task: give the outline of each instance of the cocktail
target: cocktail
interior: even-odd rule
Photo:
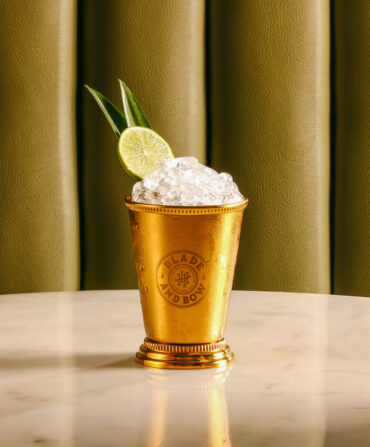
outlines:
[[[138,181],[133,186],[132,194],[126,197],[125,203],[129,210],[136,268],[137,272],[146,337],[136,356],[137,361],[147,366],[178,369],[224,367],[233,360],[233,354],[223,338],[238,248],[243,213],[248,201],[240,193],[231,176],[225,173],[220,174],[198,162],[194,157],[175,158],[168,144],[152,130],[137,101],[125,84],[121,83],[125,115],[121,115],[126,123],[135,124],[120,130],[118,149],[119,157],[125,170]],[[117,118],[119,111],[97,92],[91,91],[99,104],[112,121]],[[112,118],[112,110],[116,111]]]

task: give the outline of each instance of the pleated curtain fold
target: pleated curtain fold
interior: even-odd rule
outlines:
[[[115,0],[104,2],[97,0],[82,2],[81,17],[83,49],[81,55],[83,61],[82,74],[83,81],[101,91],[121,109],[120,94],[117,78],[123,79],[131,88],[144,108],[153,128],[169,142],[177,156],[196,155],[201,161],[205,161],[205,116],[204,49],[205,5],[202,0],[157,1]],[[131,192],[133,183],[120,167],[116,151],[117,140],[92,100],[86,92],[82,93],[83,137],[81,174],[83,178],[83,230],[84,270],[83,287],[90,289],[119,288],[137,288],[137,282],[131,246],[131,232],[123,197]]]
[[[284,0],[258,1],[210,1],[210,76],[211,126],[212,163],[216,169],[231,171],[243,193],[247,194],[250,200],[240,244],[240,253],[234,286],[238,289],[330,292],[330,235],[329,231],[330,149],[330,85],[329,81],[330,55],[330,14],[329,1],[315,0],[308,1]]]
[[[370,174],[370,99],[369,95],[370,73],[370,2],[366,0],[351,2],[344,0],[336,0],[334,4],[333,19],[334,40],[333,45],[334,62],[333,109],[334,124],[333,129],[334,184],[333,205],[333,292],[337,294],[370,296],[369,266],[370,262],[369,238],[370,206],[369,182]]]
[[[32,292],[50,290],[72,290],[80,287],[80,256],[77,172],[76,117],[76,70],[77,0],[42,0],[34,2],[0,0],[0,59],[1,63],[0,84],[0,276],[0,293]]]

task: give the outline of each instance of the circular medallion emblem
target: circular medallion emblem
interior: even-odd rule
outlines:
[[[206,293],[206,263],[202,257],[196,253],[185,251],[176,251],[163,258],[159,263],[157,269],[157,285],[162,296],[170,303],[177,306],[184,307],[192,306],[200,301]]]

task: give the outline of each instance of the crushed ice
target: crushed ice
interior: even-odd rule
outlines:
[[[236,203],[245,200],[234,181],[233,181],[232,176],[226,173],[218,173],[214,170],[199,163],[195,157],[181,157],[163,161],[156,166],[142,181],[136,183],[133,188],[132,195],[132,200],[136,202],[152,204],[180,206],[217,205]]]

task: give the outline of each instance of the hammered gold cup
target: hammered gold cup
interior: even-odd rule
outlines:
[[[227,319],[229,301],[237,256],[243,213],[249,199],[239,203],[215,206],[198,206],[192,207],[155,205],[132,202],[129,195],[125,201],[129,211],[136,268],[138,276],[144,325],[147,336],[136,355],[136,360],[146,366],[161,368],[186,369],[225,367],[233,361],[233,355],[223,337]]]

